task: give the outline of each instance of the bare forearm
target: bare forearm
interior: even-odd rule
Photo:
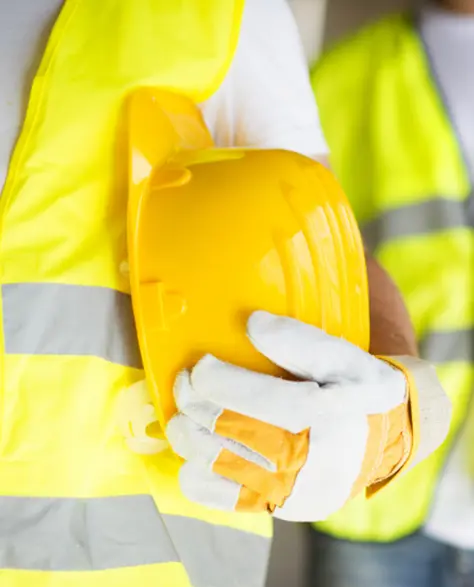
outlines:
[[[404,355],[418,356],[418,352],[415,333],[406,307],[399,291],[390,277],[374,258],[367,254],[366,257],[369,285],[371,340],[370,350],[372,354],[397,356]]]

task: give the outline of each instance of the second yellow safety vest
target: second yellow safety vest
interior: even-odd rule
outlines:
[[[331,151],[332,165],[350,200],[364,232],[367,246],[375,252],[401,289],[413,320],[420,343],[422,356],[437,365],[438,374],[454,405],[451,433],[446,443],[428,459],[367,502],[364,498],[356,499],[319,528],[339,537],[357,540],[389,541],[403,536],[419,528],[426,518],[445,459],[468,410],[474,376],[474,196],[456,137],[434,82],[424,50],[412,18],[397,14],[371,25],[327,53],[313,71],[313,84],[320,111],[322,123]]]
[[[126,447],[117,423],[116,406],[120,391],[143,378],[132,316],[128,280],[119,269],[126,256],[127,155],[123,111],[126,98],[136,88],[147,86],[167,88],[201,102],[215,91],[228,70],[237,41],[244,0],[67,0],[53,31],[33,85],[26,120],[12,160],[0,205],[0,277],[1,281],[0,394],[0,586],[4,587],[238,587],[260,587],[264,581],[272,528],[268,516],[216,513],[187,502],[179,491],[176,460],[167,452],[151,457],[135,455]]]

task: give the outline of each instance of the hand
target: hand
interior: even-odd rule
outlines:
[[[248,335],[257,350],[299,380],[286,380],[245,370],[209,356],[204,357],[191,372],[185,371],[178,376],[175,387],[175,397],[179,412],[168,424],[166,434],[174,451],[187,461],[180,470],[180,482],[183,493],[188,499],[213,508],[235,511],[270,511],[278,518],[296,521],[321,521],[343,506],[351,495],[364,463],[369,432],[368,415],[388,412],[406,400],[406,381],[402,372],[345,341],[331,336],[316,328],[292,319],[274,316],[264,312],[256,312],[248,321]]]

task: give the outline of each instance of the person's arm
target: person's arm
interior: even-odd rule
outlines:
[[[366,259],[369,287],[370,313],[370,352],[375,355],[402,356],[418,356],[416,337],[406,306],[398,289],[390,277],[372,256],[366,252]]]

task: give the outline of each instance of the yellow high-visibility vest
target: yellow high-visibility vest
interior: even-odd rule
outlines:
[[[126,254],[127,144],[123,114],[125,99],[136,87],[163,87],[202,102],[218,88],[231,63],[238,36],[244,0],[66,0],[34,81],[24,127],[14,153],[1,200],[0,251],[1,298],[0,379],[0,585],[4,587],[232,587],[258,587],[263,585],[270,543],[271,525],[269,517],[218,513],[188,503],[179,492],[176,460],[167,452],[152,457],[134,455],[124,443],[115,412],[119,392],[144,377],[135,336],[127,276],[119,271]]]
[[[332,154],[332,165],[350,200],[364,232],[367,246],[373,250],[401,289],[415,325],[423,357],[437,365],[439,377],[454,403],[454,412],[450,436],[445,444],[428,459],[371,499],[356,499],[327,522],[317,527],[336,536],[356,540],[388,541],[404,536],[420,527],[426,518],[443,464],[468,411],[474,378],[474,195],[456,137],[433,80],[427,59],[413,21],[409,16],[395,15],[369,26],[327,53],[313,71],[312,78],[323,126]]]

